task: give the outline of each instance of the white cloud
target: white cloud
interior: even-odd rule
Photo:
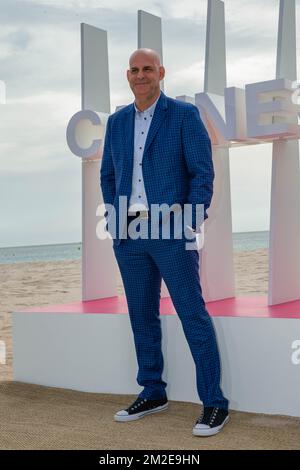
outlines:
[[[74,159],[67,146],[65,136],[66,127],[70,118],[79,108],[73,105],[77,100],[75,95],[48,91],[43,94],[9,100],[2,110],[1,133],[7,137],[0,140],[0,155],[10,155],[1,161],[0,178],[1,172],[11,172],[15,171],[29,173],[43,170],[47,171],[54,168],[62,168],[66,163],[71,164],[70,158]]]
[[[275,57],[263,54],[258,54],[258,55],[247,57],[241,57],[234,61],[230,61],[227,64],[227,86],[235,86],[244,88],[245,84],[274,79],[276,74],[275,66]]]
[[[168,92],[173,96],[177,96],[185,94],[187,95],[194,96],[195,93],[202,91],[203,87],[204,67],[204,62],[195,62],[188,66],[178,69],[175,63],[175,67],[171,70],[171,74],[167,77],[166,81]]]

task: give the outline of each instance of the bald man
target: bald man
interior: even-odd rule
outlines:
[[[133,335],[138,366],[137,383],[144,388],[131,405],[115,414],[114,419],[119,422],[129,422],[167,409],[168,403],[166,389],[167,383],[162,380],[163,358],[161,347],[160,301],[161,283],[164,279],[178,315],[196,367],[197,390],[203,405],[202,412],[191,429],[195,436],[210,436],[218,433],[229,420],[228,408],[229,402],[223,395],[220,385],[220,361],[215,332],[203,299],[199,276],[199,253],[197,249],[187,249],[187,240],[194,241],[202,223],[206,218],[213,193],[214,173],[210,139],[197,109],[194,105],[167,97],[160,89],[160,82],[166,74],[158,53],[150,49],[138,49],[130,55],[127,79],[135,98],[134,103],[124,107],[111,115],[108,120],[100,174],[102,192],[105,205],[115,208],[116,226],[113,235],[113,248],[123,281]],[[157,236],[152,236],[151,221],[154,217],[154,208],[162,204],[190,209],[191,219],[190,225],[184,226],[180,238],[177,231],[175,211],[169,213],[170,235],[167,239],[162,233],[165,217],[159,217]],[[130,226],[139,227],[141,233],[150,233],[150,237],[130,236]],[[126,197],[126,214],[121,215],[121,197]],[[203,209],[203,219],[198,221],[197,208],[200,204]],[[112,220],[107,209],[106,213],[108,232]],[[191,230],[187,236],[187,226]]]

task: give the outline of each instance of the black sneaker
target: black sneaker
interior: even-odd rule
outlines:
[[[114,416],[114,420],[125,422],[139,419],[149,414],[159,412],[168,409],[168,399],[166,398],[153,400],[153,399],[140,398],[138,397],[132,405],[126,409],[118,411]]]
[[[216,407],[204,407],[202,414],[197,420],[193,429],[193,435],[198,436],[211,436],[217,434],[229,420],[228,410]]]

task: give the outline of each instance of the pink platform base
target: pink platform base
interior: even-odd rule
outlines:
[[[234,317],[279,318],[291,318],[295,319],[300,318],[300,300],[291,301],[273,306],[268,306],[266,296],[242,296],[211,302],[207,302],[206,307],[212,317]],[[127,314],[128,310],[125,296],[116,296],[107,298],[88,301],[79,301],[70,303],[49,305],[42,307],[38,307],[22,310],[22,312],[69,313],[98,314]],[[160,307],[160,311],[162,315],[174,315],[176,312],[170,297],[161,298]]]

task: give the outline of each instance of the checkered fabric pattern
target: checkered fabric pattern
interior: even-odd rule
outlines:
[[[124,225],[113,240],[113,247],[123,281],[127,300],[131,325],[134,337],[138,366],[137,382],[144,388],[140,395],[142,398],[155,399],[166,397],[166,383],[162,380],[163,362],[161,347],[161,329],[159,311],[161,280],[164,279],[179,317],[195,363],[198,394],[205,406],[228,408],[228,400],[224,397],[220,387],[220,365],[219,354],[213,325],[203,300],[199,276],[199,254],[197,250],[186,250],[185,238],[173,238],[171,229],[171,239],[141,239],[120,239],[127,226],[126,219]],[[169,98],[161,92],[146,140],[142,163],[145,188],[148,205],[165,203],[170,206],[176,203],[204,204],[204,218],[208,218],[206,211],[210,204],[213,192],[214,170],[212,160],[210,139],[197,109],[194,105]],[[131,195],[134,142],[134,105],[132,104],[112,114],[108,120],[100,176],[104,202],[113,204],[116,210],[117,228],[119,224],[118,206],[119,202],[118,196],[127,196],[127,203]],[[193,210],[193,228],[197,228],[195,224],[195,211]],[[144,223],[150,224],[149,218]]]
[[[162,277],[167,286],[175,308],[179,317],[195,363],[197,388],[199,396],[205,406],[218,407],[228,409],[228,400],[223,396],[220,386],[220,366],[219,355],[213,323],[205,307],[199,277],[199,252],[195,250],[186,250],[185,237],[174,239],[174,229],[171,221],[171,239],[165,239],[160,235],[158,239],[131,239],[123,240],[121,244],[114,246],[114,251],[122,277],[127,300],[130,320],[133,333],[138,366],[137,383],[144,388],[140,395],[143,398],[154,399],[166,397],[165,387],[166,383],[162,380],[163,364],[163,357],[161,347],[162,334],[161,330],[159,306],[160,302],[161,283]],[[141,222],[147,224],[150,231],[150,220]]]
[[[207,218],[207,209],[210,204],[213,192],[214,169],[212,159],[211,142],[198,110],[194,105],[170,98],[162,92],[157,102],[154,114],[145,145],[142,163],[145,190],[149,207],[153,204],[192,204],[192,227],[196,230],[196,204],[203,204],[204,208],[203,218]],[[135,110],[133,103],[110,115],[108,120],[100,176],[104,203],[113,204],[116,210],[117,232],[113,237],[113,244],[122,243],[121,234],[125,228],[123,224],[119,232],[119,201],[118,196],[127,196],[128,202],[131,194],[132,183],[134,141],[134,128]]]

